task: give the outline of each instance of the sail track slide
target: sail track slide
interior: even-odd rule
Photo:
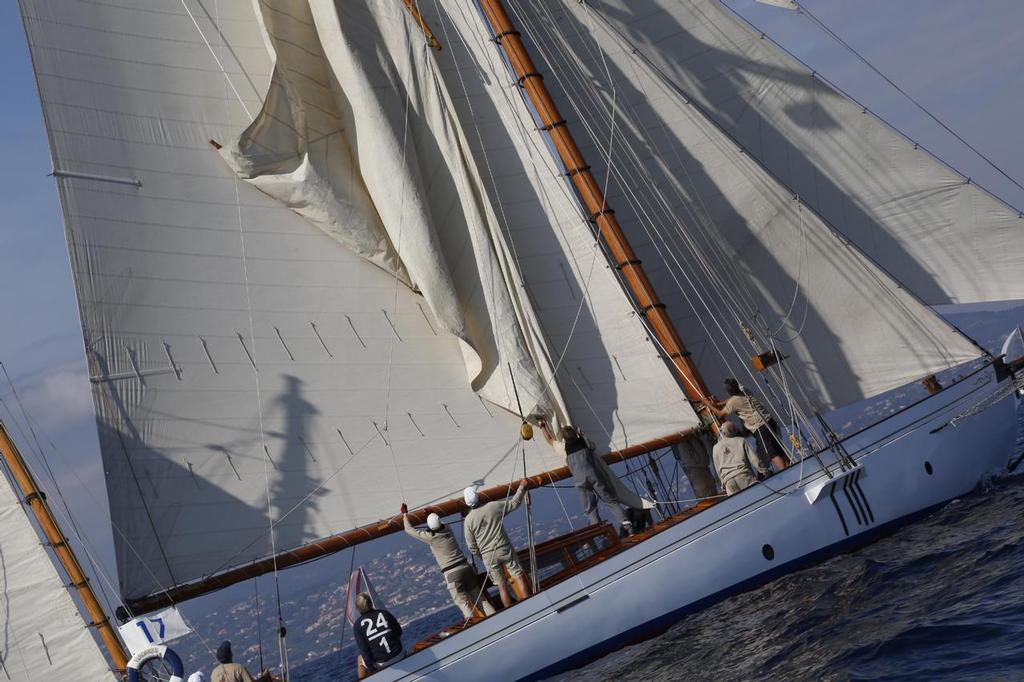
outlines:
[[[657,524],[660,529],[637,543],[624,543],[624,549],[493,616],[465,627],[373,675],[376,680],[461,680],[470,679],[539,680],[582,665],[620,647],[656,635],[689,614],[791,572],[857,548],[925,516],[943,504],[974,489],[988,475],[1005,470],[1017,432],[1017,394],[997,381],[989,367],[843,442],[857,468],[843,472],[831,450],[820,455],[831,477],[810,457],[767,480],[697,512],[683,512],[681,522]]]

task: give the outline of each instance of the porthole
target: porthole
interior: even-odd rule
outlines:
[[[925,470],[929,476],[933,474],[933,469],[932,465],[929,461],[925,461],[924,465]]]
[[[762,554],[766,560],[771,560],[774,558],[775,554],[773,547],[769,544],[765,544],[762,548]]]

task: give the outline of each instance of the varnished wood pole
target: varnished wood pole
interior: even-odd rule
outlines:
[[[584,158],[556,104],[528,53],[518,32],[509,18],[500,0],[480,0],[480,5],[496,41],[504,51],[521,85],[529,97],[560,158],[562,164],[588,212],[599,236],[607,247],[616,268],[621,271],[639,309],[646,318],[654,335],[662,345],[679,377],[688,397],[702,409],[704,403],[711,395],[645,272]]]
[[[359,544],[403,530],[402,516],[396,516],[343,533],[261,560],[156,594],[125,602],[134,613],[144,613],[204,595],[254,577],[311,561]],[[671,446],[697,434],[697,429],[689,429],[606,454],[603,459],[610,464],[640,456],[659,448]],[[464,500],[457,498],[409,512],[410,521],[415,524],[424,523],[429,513],[434,512],[443,517],[461,512],[465,507]],[[532,489],[571,477],[568,466],[526,478],[527,488]],[[519,485],[517,481],[510,485],[500,485],[479,491],[480,500],[484,502],[505,498],[513,487]]]
[[[39,488],[4,425],[0,421],[0,451],[26,504],[33,512],[47,540],[67,574],[83,603],[100,637],[119,672],[123,674],[129,657],[98,601],[81,566],[56,522],[43,493]]]
[[[417,0],[403,0],[406,6],[413,18],[421,28],[427,40],[430,47],[438,51],[442,51],[442,45],[433,33],[426,21],[420,12],[417,5]]]

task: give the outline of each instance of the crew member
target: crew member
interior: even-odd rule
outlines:
[[[354,635],[360,654],[357,664],[360,679],[370,672],[385,668],[403,659],[405,654],[401,639],[402,629],[400,624],[387,610],[375,608],[369,594],[362,592],[357,595],[355,603],[360,615],[353,627]]]
[[[738,435],[739,429],[733,422],[727,421],[722,424],[719,435],[719,440],[713,448],[712,457],[719,477],[727,494],[732,495],[756,483],[755,471],[762,478],[767,476],[768,472],[751,448],[746,440]]]
[[[230,641],[225,641],[220,644],[215,655],[220,664],[212,670],[210,677],[210,682],[272,682],[273,678],[267,669],[262,670],[259,676],[254,680],[244,666],[233,662],[233,655]]]
[[[452,531],[444,524],[436,513],[430,513],[427,518],[427,530],[416,529],[408,519],[407,507],[404,503],[401,508],[405,531],[412,537],[428,545],[442,574],[453,601],[465,618],[469,619],[476,609],[481,609],[485,615],[492,615],[495,611],[479,582],[476,572],[469,563],[455,539]]]
[[[767,469],[769,461],[780,471],[789,466],[789,460],[781,444],[781,437],[778,424],[759,400],[745,391],[734,378],[726,378],[723,383],[729,398],[723,403],[706,402],[710,410],[720,418],[725,418],[732,414],[737,414],[744,426],[755,438],[758,445],[758,454],[762,459],[763,467]]]
[[[525,497],[526,481],[522,480],[514,496],[506,500],[497,500],[481,505],[475,486],[464,489],[464,500],[470,509],[464,521],[464,532],[467,546],[472,553],[481,557],[492,582],[497,586],[502,603],[506,608],[513,604],[504,572],[506,567],[521,595],[529,596],[532,592],[514,548],[505,531],[503,524],[504,517],[519,507]]]
[[[707,442],[707,435],[702,433],[686,439],[672,446],[673,453],[690,483],[696,499],[714,498],[718,493],[717,483],[710,469],[711,461],[710,449]]]
[[[594,444],[586,438],[580,430],[572,426],[566,426],[561,429],[558,441],[552,436],[544,419],[538,419],[538,423],[547,442],[564,458],[574,478],[574,484],[580,496],[585,513],[592,526],[601,523],[597,504],[599,499],[606,505],[620,528],[622,535],[629,535],[633,533],[633,525],[624,512],[623,506],[631,506],[618,495],[612,478],[614,474],[596,458]],[[641,508],[645,509],[654,507],[652,503],[641,500]]]

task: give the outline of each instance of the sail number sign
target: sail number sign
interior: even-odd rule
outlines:
[[[170,608],[162,611],[130,620],[119,627],[119,631],[123,640],[133,655],[140,651],[157,644],[164,644],[192,632],[191,628],[186,624],[182,616],[176,608]]]

